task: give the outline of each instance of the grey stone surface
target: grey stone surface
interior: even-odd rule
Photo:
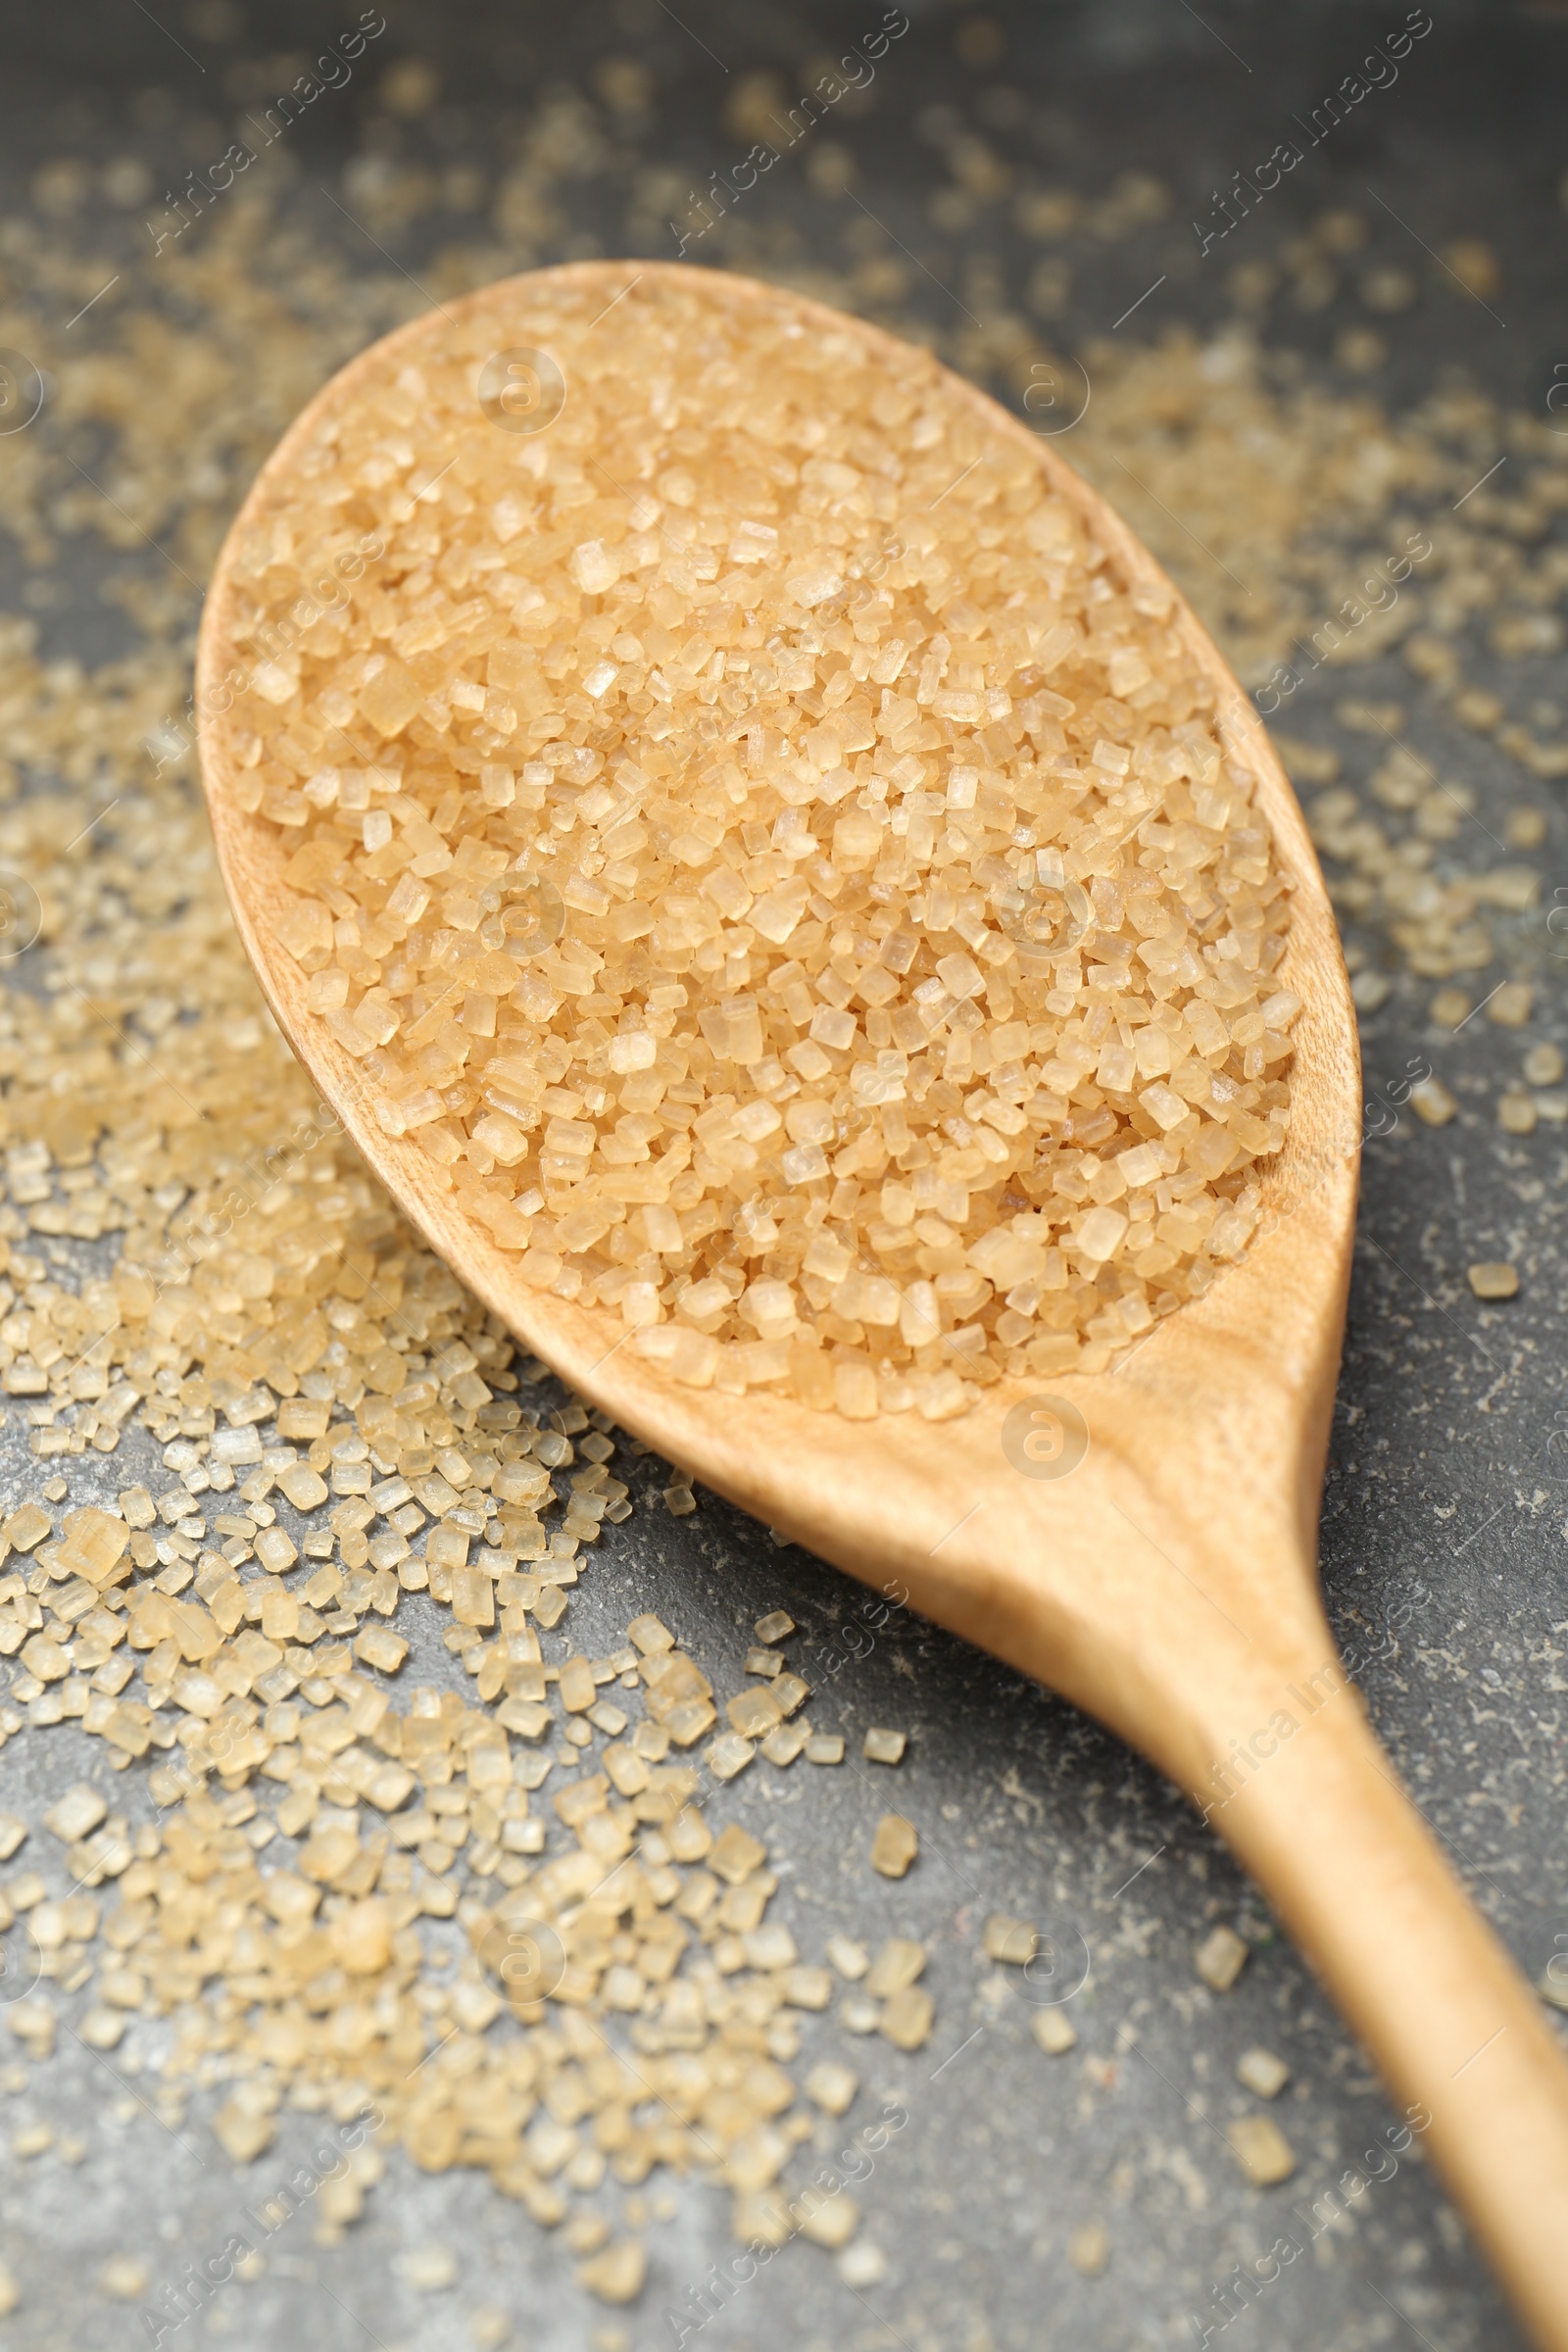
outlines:
[[[652,1500],[606,1540],[575,1603],[585,1647],[609,1645],[635,1595],[734,1677],[757,1614],[788,1606],[817,1723],[850,1736],[844,1769],[746,1775],[732,1806],[774,1846],[787,1915],[809,1957],[834,1928],[919,1934],[931,1945],[938,2031],[915,2058],[861,2044],[868,2094],[908,2110],[858,2193],[887,2276],[854,2291],[815,2248],[791,2246],[700,2337],[725,2352],[1029,2352],[1043,2344],[1102,2352],[1196,2341],[1215,2282],[1292,2225],[1393,2119],[1361,2056],[1225,1852],[1155,1774],[1070,1709],[904,1612],[868,1626],[858,1589],[710,1497],[679,1523]],[[1454,1040],[1426,1026],[1430,987],[1401,979],[1365,1030],[1369,1086],[1383,1090],[1423,1054],[1459,1093],[1461,1117],[1437,1135],[1402,1117],[1366,1152],[1359,1250],[1324,1512],[1324,1579],[1379,1731],[1475,1897],[1532,1978],[1568,1939],[1563,1824],[1568,1474],[1562,1310],[1568,1157],[1555,1130],[1502,1137],[1491,1109],[1499,1067],[1524,1042],[1476,1022]],[[1046,174],[1097,192],[1127,167],[1157,171],[1178,192],[1174,221],[1081,264],[1066,335],[1102,333],[1189,236],[1182,217],[1349,64],[1383,19],[1359,7],[1181,9],[1166,0],[994,10],[1008,46],[985,72],[954,63],[951,11],[918,8],[870,117],[842,130],[859,162],[857,195],[959,284],[971,248],[1024,260],[1004,222],[938,240],[922,227],[921,109],[949,104]],[[1408,402],[1455,366],[1536,407],[1558,355],[1548,303],[1560,137],[1544,127],[1564,30],[1524,9],[1451,10],[1407,75],[1280,198],[1299,219],[1376,187],[1428,243],[1478,230],[1504,259],[1507,331],[1435,299],[1398,323],[1381,394]],[[314,2246],[308,2214],[278,2232],[257,2283],[229,2286],[169,2342],[440,2352],[467,2341],[466,2311],[500,2303],[526,2352],[676,2342],[664,2316],[728,2249],[726,2200],[698,2181],[670,2185],[675,2215],[651,2232],[651,2285],[631,2314],[608,2316],[577,2290],[569,2257],[476,2176],[422,2177],[396,2155],[365,2220],[336,2250]],[[159,2032],[141,2027],[109,2062],[73,2042],[0,2105],[0,2246],[24,2293],[0,2334],[6,2352],[116,2352],[146,2333],[135,2310],[93,2291],[108,2255],[139,2255],[158,2288],[222,2243],[319,2135],[301,2115],[245,2176],[220,2155],[200,2094],[175,2132],[149,2110]],[[449,97],[427,123],[394,131],[358,88],[300,133],[299,204],[346,251],[354,235],[314,193],[368,135],[493,164],[544,91],[617,47],[655,62],[660,95],[640,151],[701,183],[733,147],[718,116],[729,76],[760,62],[794,68],[876,20],[843,8],[441,9],[388,1],[392,50],[440,59]],[[238,44],[220,48],[172,9],[5,10],[7,208],[49,154],[138,145],[182,170],[234,55],[270,56],[327,37],[336,19],[301,2],[237,10]],[[1422,2341],[1436,2352],[1507,2352],[1520,2341],[1419,2152],[1289,2268],[1224,2341],[1299,2352]],[[983,1961],[980,1924],[1000,1908],[1047,1925],[1058,1962],[1079,2045],[1057,2060],[1037,2048],[1019,1976]],[[1287,2189],[1248,2189],[1218,2135],[1229,2117],[1261,2108],[1233,2071],[1250,2043],[1277,2050],[1294,2078],[1274,2108],[1300,2160]],[[60,1731],[22,1736],[0,1755],[0,1804],[30,1815],[83,1771],[110,1779],[96,1744]],[[43,618],[52,646],[101,660],[117,628],[80,567]],[[922,1861],[901,1886],[870,1879],[864,1857],[879,1799],[892,1789],[922,1832]],[[625,173],[585,180],[560,243],[621,248]],[[1450,774],[1494,785],[1498,755],[1421,706],[1411,739]],[[1533,1036],[1568,1044],[1554,943],[1538,921],[1514,945],[1540,991]],[[1192,1953],[1215,1920],[1239,1926],[1252,1953],[1236,1990],[1217,1997],[1196,1978]],[[1174,266],[1141,331],[1224,315],[1218,282]],[[770,200],[807,242],[838,247],[847,214],[794,182]],[[429,2241],[459,2254],[461,2286],[421,2297],[399,2285],[393,2258]],[[1521,1266],[1521,1298],[1483,1309],[1463,1286],[1465,1264],[1494,1254]],[[12,2154],[12,2133],[35,2115],[87,2142],[79,2163]],[[1337,732],[1323,683],[1304,689],[1291,723],[1371,765],[1371,747]],[[73,1496],[89,1500],[145,1468],[135,1437],[107,1467],[73,1468]],[[859,1736],[880,1721],[911,1734],[897,1774],[858,1762]],[[1074,2230],[1098,2221],[1111,2240],[1104,2274],[1083,2278],[1065,2257]],[[1551,834],[1541,858],[1547,902],[1568,861],[1561,793],[1548,786]],[[428,253],[476,230],[420,221],[396,257],[416,273]],[[1269,326],[1317,363],[1338,312]],[[128,127],[126,91],[169,89],[167,128]],[[14,1421],[0,1436],[7,1499],[33,1482]],[[1354,683],[1409,696],[1409,676],[1392,660]],[[831,2020],[806,2020],[806,2050],[846,2044]],[[1409,259],[1400,229],[1377,220],[1377,257]],[[419,1672],[451,1671],[427,1625]]]

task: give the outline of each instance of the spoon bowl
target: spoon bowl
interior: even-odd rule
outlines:
[[[964,1417],[932,1425],[912,1413],[855,1423],[763,1392],[738,1396],[677,1385],[635,1352],[617,1319],[524,1285],[514,1252],[457,1208],[415,1142],[385,1133],[371,1113],[358,1065],[307,1006],[305,977],[270,928],[287,899],[276,833],[237,805],[234,730],[216,718],[203,735],[203,767],[220,863],[245,946],[281,1029],[386,1191],[474,1295],[583,1396],[733,1502],[860,1579],[901,1583],[914,1608],[1057,1690],[1140,1748],[1187,1793],[1250,1870],[1380,2068],[1390,2092],[1446,2176],[1536,2343],[1568,2352],[1568,2066],[1535,1999],[1464,1895],[1377,1744],[1327,1626],[1315,1574],[1316,1522],[1348,1294],[1362,1111],[1354,1016],[1331,908],[1299,810],[1256,712],[1179,596],[1174,623],[1213,684],[1236,754],[1251,770],[1294,907],[1281,980],[1299,997],[1289,1139],[1263,1178],[1265,1215],[1245,1255],[1104,1373],[993,1385]],[[235,638],[235,551],[270,511],[322,423],[448,333],[455,316],[492,331],[497,354],[529,347],[529,310],[542,284],[576,283],[613,306],[672,278],[716,305],[790,304],[808,332],[853,333],[895,374],[912,356],[894,338],[775,287],[674,265],[589,263],[502,282],[404,327],[361,355],[316,397],[261,472],[220,557],[202,625],[197,708],[220,708],[220,683],[244,660]],[[1170,587],[1145,548],[1049,443],[966,385],[960,395],[996,441],[1022,449],[1080,513],[1129,583]]]

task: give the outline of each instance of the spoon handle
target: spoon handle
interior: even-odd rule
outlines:
[[[1430,2152],[1542,2352],[1568,2352],[1568,2062],[1538,2000],[1469,1900],[1367,1725],[1359,1694],[1342,1676],[1338,1689],[1290,1733],[1277,1723],[1274,1749],[1227,1800],[1210,1801],[1210,1818],[1259,1883],[1377,2065],[1413,2133]],[[1502,1893],[1477,1870],[1484,1891]],[[1228,1734],[1211,1753],[1232,1748]]]

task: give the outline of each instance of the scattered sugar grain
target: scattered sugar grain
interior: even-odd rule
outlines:
[[[900,1992],[916,1982],[925,1968],[927,1956],[923,1945],[914,1939],[896,1937],[887,1940],[880,1949],[865,1981],[867,1992],[873,1997],[886,1998]]]
[[[705,1753],[705,1760],[714,1779],[722,1783],[735,1779],[753,1760],[756,1750],[754,1742],[736,1734],[724,1734],[712,1742]]]
[[[1411,1107],[1424,1124],[1434,1127],[1446,1125],[1457,1115],[1458,1104],[1454,1096],[1441,1080],[1434,1077],[1418,1081],[1410,1090],[1408,1099]]]
[[[823,2058],[814,2065],[805,2079],[804,2087],[808,2096],[825,2113],[837,2118],[848,2112],[858,2089],[858,2079],[852,2069],[837,2061]]]
[[[11,1549],[24,1553],[31,1552],[50,1532],[52,1523],[47,1515],[35,1505],[25,1504],[7,1518],[2,1532]]]
[[[983,1933],[983,1948],[986,1956],[994,1961],[1024,1967],[1034,1958],[1039,1942],[1038,1931],[1031,1925],[1003,1914],[996,1914],[986,1920]]]
[[[641,2291],[647,2272],[646,2250],[639,2240],[623,2239],[607,2247],[578,2268],[577,2276],[580,2284],[600,2300],[618,2305],[634,2301]]]
[[[1267,2115],[1250,2115],[1233,2120],[1226,2128],[1225,2136],[1246,2179],[1255,2186],[1274,2185],[1290,2178],[1297,2168],[1295,2154],[1277,2124]]]
[[[1230,1927],[1221,1924],[1214,1927],[1195,1955],[1195,1967],[1200,1977],[1215,1991],[1229,1991],[1235,1984],[1249,1957],[1249,1946]]]
[[[862,1747],[862,1754],[867,1761],[894,1767],[903,1761],[907,1736],[900,1731],[872,1728],[865,1733]]]
[[[1059,2005],[1036,2009],[1031,2016],[1031,2030],[1040,2048],[1050,2056],[1061,2056],[1076,2045],[1078,2037],[1075,2030]]]
[[[918,1836],[913,1824],[905,1817],[886,1813],[879,1820],[873,1838],[870,1857],[873,1869],[883,1876],[892,1879],[903,1879],[918,1855]]]
[[[1080,2227],[1068,2240],[1067,2257],[1072,2269],[1084,2278],[1100,2277],[1107,2267],[1111,2249],[1108,2233],[1101,2223],[1094,2223]]]
[[[923,1985],[907,1985],[882,2004],[882,2034],[900,2051],[919,2051],[931,2037],[931,2025],[936,2022],[936,2003]]]
[[[1543,846],[1546,838],[1548,827],[1547,812],[1539,807],[1519,806],[1509,811],[1504,821],[1503,834],[1508,846],[1528,851]]]
[[[1525,982],[1508,982],[1497,988],[1485,1006],[1486,1017],[1496,1025],[1512,1028],[1522,1028],[1528,1023],[1533,1008],[1534,993],[1530,984]]]
[[[1482,1300],[1496,1301],[1510,1299],[1517,1296],[1520,1286],[1518,1271],[1513,1265],[1504,1261],[1480,1261],[1467,1268],[1467,1278],[1473,1294]]]
[[[1259,2046],[1252,2046],[1246,2050],[1238,2061],[1236,2070],[1238,2081],[1258,2096],[1271,2099],[1277,2096],[1290,2080],[1290,2067],[1275,2054]]]
[[[96,2005],[84,2012],[75,2029],[77,2035],[90,2048],[105,2052],[117,2048],[123,2037],[128,2020],[117,2009]]]
[[[813,1736],[808,1721],[798,1717],[795,1721],[775,1726],[760,1742],[761,1753],[775,1767],[786,1768],[808,1749]]]
[[[1371,967],[1355,972],[1350,983],[1350,995],[1357,1011],[1369,1014],[1379,1009],[1394,992],[1395,982],[1391,974]]]
[[[847,1982],[858,1983],[865,1977],[870,1965],[870,1957],[864,1945],[853,1938],[837,1934],[828,1938],[824,1946],[825,1956],[833,1969]]]
[[[396,2258],[396,2268],[403,2283],[411,2292],[427,2293],[443,2291],[455,2284],[459,2275],[459,2265],[452,2250],[438,2243],[407,2250]]]
[[[88,1783],[77,1783],[44,1816],[45,1826],[64,1843],[73,1844],[85,1838],[105,1820],[109,1808],[101,1793]]]
[[[870,2034],[876,2031],[881,2021],[882,2011],[881,2004],[864,1995],[856,1993],[848,1996],[840,2003],[837,2014],[840,2022],[847,2032],[860,2035]]]
[[[829,2194],[810,2206],[800,2226],[801,2234],[812,2243],[833,2251],[846,2247],[858,2229],[859,2222],[859,2209],[855,2199],[841,2190]]]
[[[108,2298],[129,2301],[139,2300],[146,2294],[150,2280],[149,2267],[143,2259],[127,2255],[118,2255],[107,2261],[97,2276],[99,2291]]]

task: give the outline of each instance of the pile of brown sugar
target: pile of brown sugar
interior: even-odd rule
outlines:
[[[814,1407],[953,1416],[1001,1375],[1099,1370],[1245,1249],[1257,1216],[1256,1166],[1285,1141],[1294,995],[1276,982],[1289,906],[1266,827],[1163,588],[1130,584],[1040,466],[921,353],[893,372],[885,346],[778,291],[726,301],[696,273],[645,271],[604,319],[603,284],[563,272],[518,294],[515,414],[493,394],[495,312],[440,314],[328,406],[242,537],[228,740],[243,804],[276,829],[291,898],[277,935],[310,977],[310,1008],[356,1060],[381,1126],[412,1138],[535,1287],[608,1310],[676,1380],[732,1391],[782,1386]]]

